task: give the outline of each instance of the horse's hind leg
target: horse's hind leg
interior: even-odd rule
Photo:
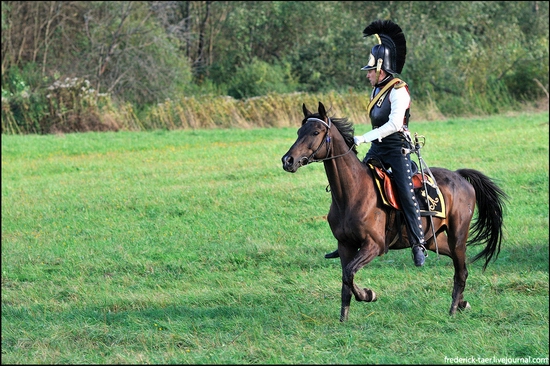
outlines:
[[[452,302],[449,314],[454,315],[457,310],[461,310],[469,308],[470,306],[467,301],[464,301],[463,295],[468,275],[468,271],[466,267],[466,254],[467,226],[466,229],[454,234],[448,233],[451,252],[451,257],[453,261],[455,271],[454,278],[454,284],[452,296]],[[454,242],[454,246],[450,244]]]
[[[462,310],[470,307],[467,301],[464,300],[463,293],[465,288],[466,280],[468,276],[468,272],[465,263],[465,255],[461,253],[454,253],[453,261],[455,269],[454,282],[454,286],[452,296],[452,302],[451,307],[449,311],[450,315],[454,315],[457,310]]]
[[[352,294],[354,295],[356,300],[368,302],[376,301],[376,294],[371,290],[366,288],[362,289],[357,286],[353,280],[356,273],[378,255],[378,247],[365,245],[358,251],[351,249],[339,244],[339,251],[342,268],[342,281],[341,312],[340,321],[344,323],[348,318]]]

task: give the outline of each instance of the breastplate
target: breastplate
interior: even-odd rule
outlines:
[[[389,98],[390,89],[383,95],[379,99],[372,109],[370,113],[371,123],[373,128],[377,128],[388,122],[391,109],[391,104]]]

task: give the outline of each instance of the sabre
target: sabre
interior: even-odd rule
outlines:
[[[420,151],[421,147],[425,144],[425,137],[421,136],[424,140],[421,146],[418,134],[419,133],[415,133],[414,139],[415,141],[413,149],[402,148],[402,154],[405,155],[411,153],[415,153],[418,158],[421,176],[422,181],[424,189],[426,196],[426,202],[429,212],[430,210],[430,206],[428,196],[428,192],[426,183],[426,179],[424,177],[424,169],[425,169],[434,182],[436,190],[439,194],[439,189],[436,181],[431,172],[429,168],[421,156]],[[433,220],[431,213],[426,216],[428,216],[430,220],[430,224],[432,231],[433,238],[435,245],[436,249],[436,253],[439,259],[439,254],[436,236]]]

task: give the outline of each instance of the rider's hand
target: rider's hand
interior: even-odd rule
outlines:
[[[363,135],[357,136],[354,137],[354,141],[356,145],[358,145],[362,143],[371,142],[377,139],[381,142],[381,139],[379,129],[378,130],[377,128],[370,131]]]
[[[357,145],[359,145],[363,143],[367,142],[364,137],[365,136],[359,135],[361,136],[355,136],[354,139],[354,143]]]

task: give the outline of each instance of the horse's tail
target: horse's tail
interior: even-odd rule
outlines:
[[[483,267],[483,271],[485,270],[492,257],[496,260],[500,252],[500,248],[503,235],[503,210],[505,201],[508,197],[505,192],[488,177],[479,171],[472,169],[460,169],[456,171],[469,182],[474,187],[478,211],[477,216],[471,227],[471,234],[468,240],[468,245],[473,245],[486,244],[485,248],[472,259],[472,263],[482,257],[486,259]]]

